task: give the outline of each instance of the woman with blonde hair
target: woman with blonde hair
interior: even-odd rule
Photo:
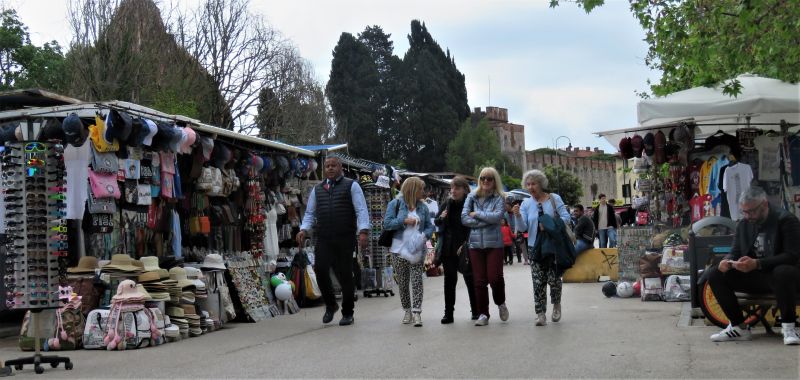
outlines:
[[[505,212],[504,200],[505,196],[500,176],[496,169],[490,167],[486,167],[481,170],[479,177],[479,184],[476,190],[470,193],[465,202],[461,215],[462,224],[471,228],[469,238],[469,251],[474,283],[477,311],[480,315],[475,323],[476,326],[487,326],[490,317],[488,291],[487,285],[491,285],[494,303],[498,305],[500,320],[505,321],[509,318],[509,313],[505,303],[505,287],[503,275],[504,246],[501,230],[501,221]]]
[[[434,230],[430,213],[425,203],[424,183],[419,177],[409,177],[402,183],[400,195],[388,204],[383,223],[384,230],[395,231],[390,249],[393,259],[395,272],[400,294],[401,303],[405,313],[401,323],[406,324],[412,323],[418,327],[422,326],[421,311],[421,306],[423,298],[424,248],[425,240],[430,239]],[[419,247],[420,238],[419,233],[425,234],[421,241],[423,245]]]

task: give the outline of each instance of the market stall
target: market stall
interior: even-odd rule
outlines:
[[[772,204],[796,213],[800,212],[800,139],[797,127],[800,122],[800,85],[747,74],[736,77],[742,87],[741,93],[735,96],[725,93],[722,86],[693,88],[660,98],[644,100],[637,105],[639,126],[633,128],[607,131],[596,133],[618,147],[623,158],[630,160],[629,169],[639,177],[633,184],[632,205],[635,210],[637,227],[623,227],[619,234],[620,279],[633,279],[639,275],[634,266],[643,259],[653,261],[646,254],[660,255],[660,275],[688,275],[689,262],[683,258],[687,248],[688,226],[706,217],[721,216],[737,221],[741,217],[737,201],[740,194],[754,184],[765,189]]]
[[[0,236],[8,243],[0,255],[8,258],[52,252],[59,257],[51,265],[42,261],[43,277],[51,281],[35,304],[60,321],[68,298],[56,299],[58,286],[68,286],[81,297],[80,313],[87,318],[85,324],[61,336],[84,336],[94,348],[121,349],[142,347],[145,338],[150,345],[202,335],[234,319],[256,321],[297,309],[294,300],[297,294],[273,291],[286,281],[272,281],[284,248],[292,241],[300,222],[303,199],[300,195],[320,166],[313,151],[217,128],[183,116],[171,115],[130,103],[117,101],[73,104],[0,112],[1,169],[5,190],[0,202]],[[115,341],[113,331],[124,334],[130,322],[152,326],[146,337]],[[4,303],[7,309],[30,309],[39,293],[18,293]],[[32,340],[49,351],[66,345],[48,343],[48,336],[40,335]],[[5,276],[4,289],[14,289],[13,276]],[[30,233],[42,230],[42,242]],[[11,273],[6,265],[4,274],[21,273],[22,267]],[[27,208],[19,211],[18,197]],[[8,191],[11,185],[20,187],[15,192]],[[30,256],[31,262],[47,259]]]

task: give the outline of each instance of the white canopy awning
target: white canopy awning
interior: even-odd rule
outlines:
[[[612,145],[617,146],[620,139],[627,133],[640,130],[655,129],[662,127],[671,127],[683,122],[697,124],[696,137],[701,138],[712,134],[719,130],[731,132],[741,127],[749,121],[755,128],[779,130],[778,124],[783,120],[791,124],[800,124],[800,84],[793,84],[774,79],[761,77],[750,74],[743,74],[736,78],[742,85],[741,93],[734,97],[723,93],[723,84],[710,87],[698,87],[674,93],[663,97],[644,100],[637,104],[638,127],[596,133],[601,137],[605,137]]]

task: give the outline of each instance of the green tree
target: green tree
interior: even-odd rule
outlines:
[[[63,70],[64,58],[60,45],[55,41],[48,42],[40,47],[33,45],[30,40],[28,29],[19,19],[15,10],[11,9],[0,10],[0,89],[30,88],[35,87],[44,88],[56,91],[60,90],[64,82]]]
[[[411,23],[411,32],[408,36],[409,48],[403,59],[403,100],[402,111],[404,118],[399,127],[406,130],[402,138],[412,143],[406,147],[404,157],[409,167],[423,171],[441,171],[446,165],[445,155],[449,143],[456,135],[461,124],[469,115],[464,75],[458,70],[448,50],[446,54],[431,35],[424,23],[414,19]]]
[[[499,143],[495,134],[489,127],[488,123],[488,119],[484,118],[474,124],[469,120],[465,121],[456,135],[449,144],[446,156],[447,168],[451,171],[467,174],[475,174],[484,166],[492,166],[496,167],[498,163],[503,163],[503,157],[500,150]]]
[[[545,166],[544,171],[549,183],[549,187],[545,191],[558,193],[567,205],[574,205],[580,202],[580,199],[583,195],[583,191],[581,183],[577,176],[559,167],[551,166]]]
[[[335,129],[336,138],[349,144],[349,150],[360,157],[375,161],[383,161],[383,145],[379,137],[378,128],[378,95],[380,83],[378,70],[369,49],[351,34],[343,32],[333,52],[330,75],[326,90],[336,124]]]
[[[631,11],[645,31],[645,40],[650,47],[644,62],[651,68],[662,72],[660,82],[651,85],[652,94],[660,96],[697,86],[723,83],[725,92],[734,96],[742,90],[739,81],[729,79],[747,72],[791,82],[800,81],[800,23],[800,3],[796,1],[776,0],[629,0]],[[588,13],[604,4],[604,0],[573,0]],[[551,0],[550,4],[553,8],[559,4],[559,0]]]

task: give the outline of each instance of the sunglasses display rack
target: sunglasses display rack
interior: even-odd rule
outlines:
[[[382,295],[386,297],[394,295],[393,289],[383,285],[385,284],[391,284],[391,281],[384,281],[383,277],[385,272],[383,269],[391,265],[391,263],[388,259],[388,249],[379,245],[378,241],[382,231],[383,219],[386,212],[386,207],[391,199],[391,194],[390,190],[370,184],[362,186],[369,212],[371,227],[368,247],[362,251],[362,267],[373,269],[376,275],[375,287],[371,289],[363,289],[363,293],[364,297],[378,296]]]
[[[66,279],[66,257],[68,253],[65,212],[65,171],[62,145],[34,141],[6,144],[0,164],[5,205],[6,243],[6,263],[4,281],[6,292],[5,302],[8,309],[30,310],[36,350],[35,356],[6,361],[6,366],[21,370],[24,364],[33,364],[36,373],[42,373],[45,369],[40,365],[45,362],[55,368],[60,363],[65,363],[65,369],[72,369],[72,364],[68,358],[40,355],[40,345],[38,315],[43,309],[54,309],[62,306],[59,296],[58,288],[61,281]]]

